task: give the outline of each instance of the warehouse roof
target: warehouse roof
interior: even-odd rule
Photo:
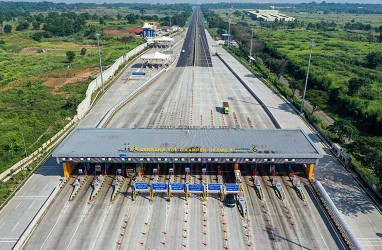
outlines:
[[[259,162],[278,162],[293,161],[303,163],[315,163],[317,159],[322,157],[317,149],[306,134],[301,129],[138,129],[78,128],[71,133],[58,147],[52,155],[62,161],[72,161],[76,162],[83,161],[100,162],[104,161],[119,162],[126,161],[130,162],[147,161],[157,162],[165,159],[169,162],[183,161],[187,162],[198,161],[205,162],[210,161],[223,162],[227,161],[242,162],[248,161]]]

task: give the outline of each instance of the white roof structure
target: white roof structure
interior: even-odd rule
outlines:
[[[152,40],[155,42],[174,42],[174,39],[173,38],[162,36],[164,37],[156,37]]]
[[[59,158],[60,162],[79,162],[83,161],[100,162],[108,161],[118,163],[124,162],[128,163],[144,161],[156,162],[164,160],[170,162],[204,162],[225,163],[232,162],[243,163],[247,162],[254,163],[294,163],[301,164],[316,163],[322,156],[307,134],[299,129],[122,129],[100,128],[77,128],[61,143],[53,153],[53,157]]]
[[[165,62],[170,60],[172,56],[168,55],[158,52],[154,52],[156,53],[145,54],[142,56],[141,57],[142,60],[153,61],[160,61]]]
[[[149,24],[145,24],[142,28],[145,29],[153,29],[153,25]]]

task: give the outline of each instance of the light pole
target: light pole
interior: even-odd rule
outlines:
[[[249,59],[249,63],[251,63],[252,57],[253,42],[253,24],[251,27],[251,37],[250,44]]]
[[[300,114],[303,114],[303,111],[305,98],[307,87],[308,77],[310,69],[311,57],[312,53],[313,41],[311,38],[310,43],[310,52],[309,56],[308,67],[306,76],[304,89],[302,101],[300,112]]]
[[[229,22],[228,26],[229,24],[228,29],[228,46],[230,46],[230,33],[231,19],[229,15]]]
[[[100,44],[100,36],[101,36],[100,32],[98,32],[96,33],[98,48],[99,61],[100,71],[101,80],[102,88],[102,92],[104,92],[104,85],[103,76],[102,61],[101,57]]]

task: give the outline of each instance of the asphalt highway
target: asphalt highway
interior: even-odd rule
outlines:
[[[263,189],[264,198],[260,201],[255,190],[250,170],[242,167],[244,194],[247,201],[248,213],[246,218],[242,217],[237,207],[227,207],[217,194],[210,194],[205,202],[198,194],[191,195],[187,202],[183,194],[176,194],[169,200],[164,193],[157,193],[153,201],[149,200],[148,193],[140,193],[136,201],[132,201],[130,179],[124,181],[121,192],[113,202],[111,198],[113,176],[108,176],[99,194],[94,200],[90,201],[92,176],[89,177],[73,201],[68,200],[72,189],[73,177],[62,189],[26,243],[24,249],[199,249],[344,249],[322,210],[303,174],[299,176],[306,199],[300,199],[293,188],[289,177],[278,177],[286,196],[282,201],[271,184],[268,170],[262,170],[259,179]],[[195,8],[193,17],[182,47],[173,47],[174,55],[180,55],[176,65],[169,68],[168,71],[120,109],[106,125],[110,128],[165,128],[273,128],[273,124],[264,110],[218,58],[209,54],[214,42],[204,29],[202,16],[199,10]],[[266,104],[283,128],[303,128],[318,145],[322,145],[310,129],[282,99],[273,93],[231,56],[223,51],[219,51],[224,59],[250,86]],[[127,70],[122,75],[101,98],[81,123],[80,127],[95,127],[110,108],[121,99],[149,78],[128,79]],[[323,178],[329,173],[322,170],[324,164],[331,164],[347,179],[338,182],[343,191],[347,188],[353,192],[354,199],[359,199],[356,187],[331,158],[324,158],[324,162],[316,170],[331,194],[338,192],[336,185],[330,185],[333,177]],[[369,219],[371,228],[360,222],[364,229],[358,229],[356,237],[369,239],[378,237],[381,218],[371,207],[369,211],[374,217],[364,211],[353,213]],[[153,176],[152,168],[146,166],[144,180],[151,183],[157,178],[159,182],[165,182],[170,178],[167,167],[161,169],[158,177]],[[223,182],[234,182],[232,167],[227,165],[223,170]],[[201,183],[203,177],[199,168],[194,169],[190,176],[191,183]],[[177,182],[186,183],[186,174],[183,168],[179,167],[174,178]],[[216,168],[212,166],[208,169],[207,180],[212,183],[217,182]],[[222,113],[222,101],[228,101],[231,109],[227,116]],[[369,240],[365,242],[365,247],[378,248],[378,242]],[[340,194],[340,201],[336,201],[344,212]]]

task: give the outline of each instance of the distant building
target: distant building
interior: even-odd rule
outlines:
[[[259,20],[265,20],[263,21],[273,22],[277,20],[280,21],[282,20],[286,22],[290,22],[295,20],[295,18],[288,16],[279,12],[279,10],[275,10],[274,9],[270,10],[253,10],[247,11],[248,14],[254,17]]]
[[[155,37],[157,35],[157,31],[156,22],[144,22],[144,24],[142,28],[143,30],[141,34],[141,36],[146,38],[151,37]]]
[[[233,39],[233,35],[229,34],[222,34],[221,37],[221,39],[225,41],[232,40]]]
[[[171,27],[171,29],[174,33],[175,32],[179,30],[179,26],[175,25]]]
[[[166,32],[171,32],[172,31],[170,26],[162,26],[161,31]]]

